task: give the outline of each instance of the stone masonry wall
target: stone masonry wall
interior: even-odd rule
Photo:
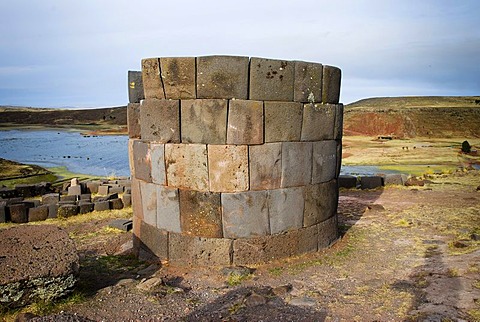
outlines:
[[[338,176],[340,171],[343,107],[339,102],[341,71],[335,67],[309,62],[226,56],[151,58],[142,60],[142,72],[129,71],[129,98],[128,113],[130,162],[132,178],[132,204],[134,211],[135,248],[141,256],[146,250],[159,259],[182,265],[239,265],[257,263],[314,251],[326,247],[337,239]]]

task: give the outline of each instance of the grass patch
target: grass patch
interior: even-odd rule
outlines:
[[[242,274],[232,273],[228,275],[226,282],[227,285],[232,287],[240,285],[243,281],[249,279],[253,277],[253,274]]]
[[[282,275],[283,271],[284,273],[284,268],[278,267],[273,268],[269,269],[269,273],[274,276],[278,276]]]

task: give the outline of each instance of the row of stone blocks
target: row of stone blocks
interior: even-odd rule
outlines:
[[[338,103],[340,94],[341,72],[339,68],[318,63],[299,61],[291,61],[250,57],[226,56],[205,56],[203,57],[167,57],[142,59],[142,72],[130,71],[128,75],[129,87],[129,102],[134,103],[146,98],[167,99],[192,99],[215,98],[272,101]]]
[[[344,175],[340,175],[338,178],[339,187],[349,189],[353,188],[370,189],[374,189],[389,185],[405,185],[409,177],[407,174],[384,174],[380,175],[362,176]]]
[[[120,199],[117,193],[112,194],[105,196],[97,196],[92,199],[90,194],[81,194],[80,196],[72,195],[64,195],[62,196],[58,193],[50,193],[42,196],[42,200],[25,200],[20,197],[0,200],[0,223],[8,222],[17,223],[22,223],[38,221],[42,221],[51,218],[65,218],[94,211],[101,211],[113,209],[120,209],[131,206],[131,194],[125,192]]]
[[[338,139],[342,138],[343,104],[327,104],[267,101],[211,99],[181,100],[169,100],[147,99],[139,103],[128,104],[127,119],[130,137],[165,143],[189,143],[243,145],[254,145],[277,142],[313,141]]]
[[[341,141],[331,140],[311,142],[281,142],[250,146],[246,145],[169,144],[156,143],[138,139],[129,139],[131,173],[135,178],[170,189],[174,188],[187,189],[198,191],[225,192],[235,192],[253,190],[261,190],[298,187],[326,182],[338,177],[340,169],[341,153]]]

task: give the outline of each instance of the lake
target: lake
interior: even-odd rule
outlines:
[[[128,136],[119,135],[111,136],[84,136],[78,131],[69,131],[54,129],[44,130],[12,130],[0,131],[0,157],[23,163],[35,164],[44,167],[65,167],[70,171],[75,173],[102,176],[130,176],[128,157]]]

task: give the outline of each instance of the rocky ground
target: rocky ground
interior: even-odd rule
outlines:
[[[28,307],[21,312],[6,312],[2,318],[13,321],[18,314],[24,320],[30,316],[24,312],[47,316],[34,321],[260,321],[480,321],[480,190],[480,171],[469,171],[445,175],[431,175],[422,187],[390,187],[373,191],[350,190],[341,191],[339,209],[342,238],[329,249],[316,253],[248,268],[200,267],[176,267],[140,262],[130,255],[131,233],[109,228],[108,224],[111,219],[131,216],[131,210],[114,212],[88,217],[78,216],[59,223],[75,241],[81,258],[80,280],[73,295],[55,305],[39,304]]]

